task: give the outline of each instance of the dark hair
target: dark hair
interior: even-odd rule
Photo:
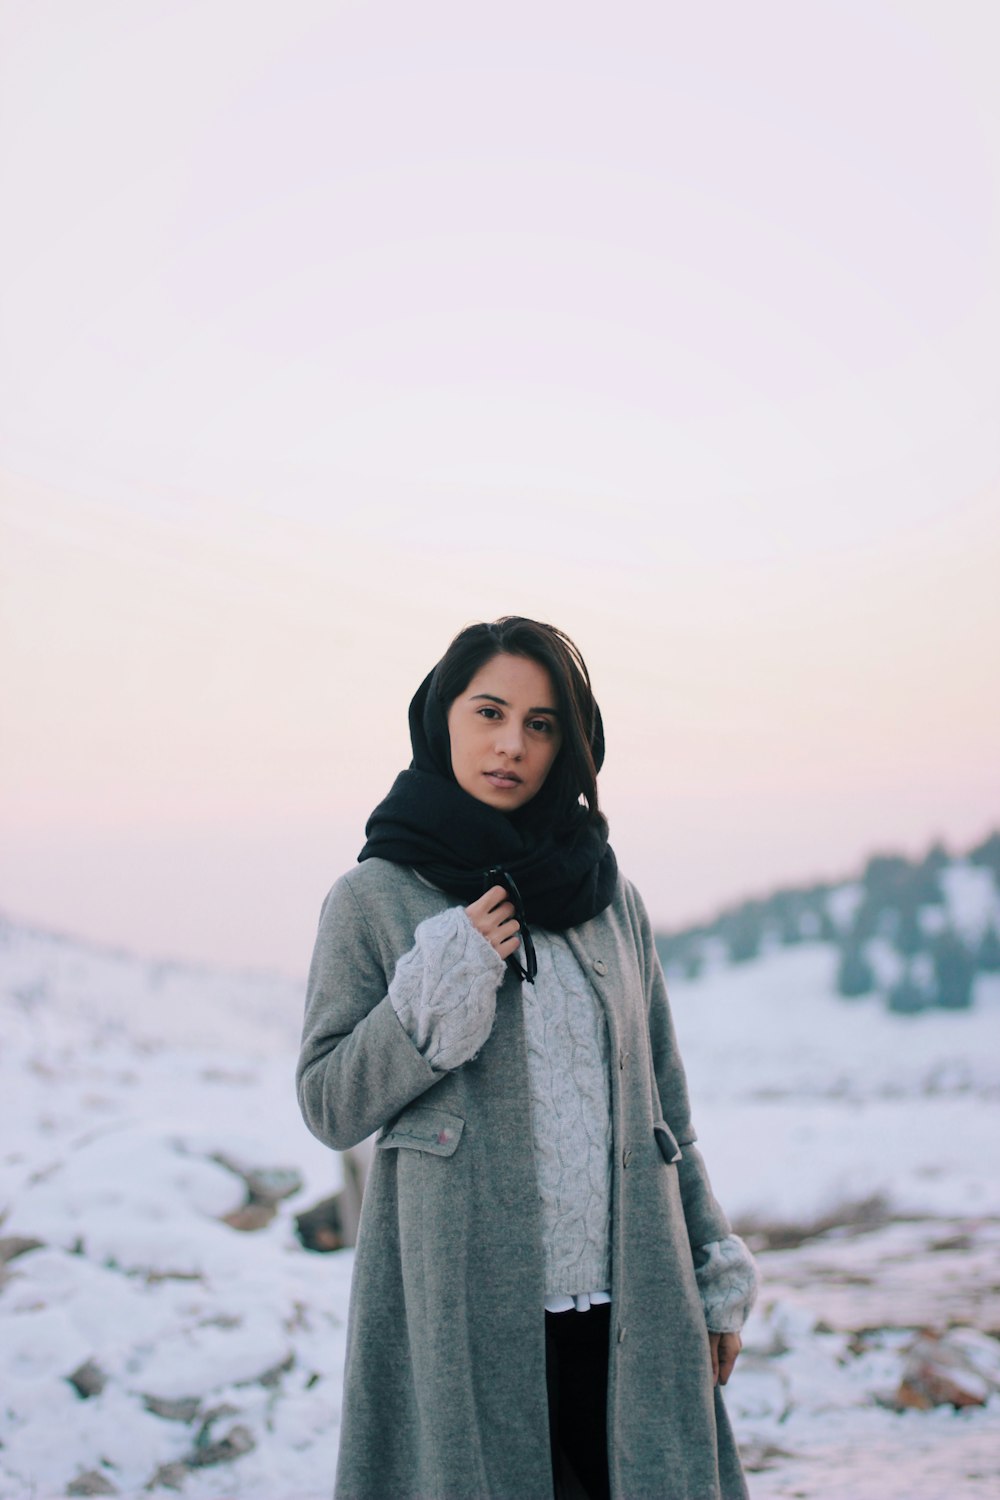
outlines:
[[[493,622],[468,625],[454,638],[436,670],[437,696],[445,712],[483,666],[500,653],[529,658],[548,670],[555,689],[563,736],[562,748],[548,775],[545,790],[559,807],[577,803],[582,795],[592,823],[606,824],[598,803],[597,772],[603,759],[603,727],[584,659],[574,642],[556,627],[524,617],[506,615]]]

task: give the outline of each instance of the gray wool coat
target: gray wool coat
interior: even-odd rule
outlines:
[[[545,1368],[543,1262],[520,984],[508,971],[498,995],[495,1027],[477,1058],[448,1074],[435,1073],[405,1032],[386,993],[398,959],[412,947],[416,925],[454,902],[403,867],[372,858],[338,880],[323,906],[310,974],[297,1085],[301,1110],[312,1133],[337,1150],[380,1132],[363,1208],[351,1295],[336,1500],[553,1500]],[[613,1059],[612,1311],[608,1406],[609,1462],[613,1500],[743,1500],[747,1491],[721,1392],[714,1385],[704,1316],[691,1251],[731,1232],[696,1147],[685,1080],[649,921],[636,891],[622,878],[609,909],[565,935],[605,1009]]]

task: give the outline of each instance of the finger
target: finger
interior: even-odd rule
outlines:
[[[498,902],[506,896],[506,892],[502,886],[494,885],[466,907],[466,911],[472,918],[474,914],[488,914]]]
[[[494,885],[487,890],[471,905],[470,909],[475,909],[487,913],[495,908],[499,903],[507,898],[507,893],[501,885]]]
[[[724,1335],[720,1343],[719,1360],[719,1383],[725,1385],[733,1371],[741,1346],[741,1341],[738,1335]]]
[[[492,912],[487,913],[472,907],[466,908],[466,913],[473,926],[502,956],[506,957],[513,951],[520,939],[520,925],[514,917],[514,907],[509,903],[503,903]]]
[[[492,932],[508,917],[514,914],[514,908],[511,903],[501,901],[499,905],[489,905],[494,901],[499,887],[495,889],[465,908],[465,913],[471,923],[480,933],[489,938]]]
[[[495,935],[502,933],[506,935],[512,930],[519,930],[519,926],[514,919],[514,907],[508,903],[504,903],[492,912],[475,915],[470,915],[470,919],[478,931],[492,941]]]
[[[513,924],[513,931],[509,926],[494,929],[483,934],[491,945],[500,956],[506,959],[516,950],[519,942],[519,930],[516,924]]]
[[[719,1378],[719,1346],[720,1334],[710,1332],[709,1337],[713,1379],[713,1385],[718,1384]]]

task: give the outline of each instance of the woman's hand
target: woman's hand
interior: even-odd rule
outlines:
[[[738,1355],[742,1346],[741,1335],[737,1332],[718,1333],[709,1331],[709,1337],[713,1375],[713,1384],[726,1384],[733,1370]]]
[[[514,918],[515,907],[507,898],[507,893],[502,885],[495,885],[476,901],[465,908],[466,914],[474,927],[494,948],[504,960],[517,949],[519,938],[519,924]]]

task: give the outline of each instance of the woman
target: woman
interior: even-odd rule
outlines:
[[[663,979],[642,900],[617,870],[595,784],[604,753],[603,726],[584,663],[573,643],[556,628],[517,616],[462,630],[409,705],[413,760],[372,815],[358,866],[336,882],[324,905],[310,976],[297,1090],[308,1128],[338,1150],[380,1131],[360,1227],[352,1290],[336,1495],[339,1500],[551,1500],[552,1494],[618,1500],[735,1500],[747,1493],[720,1391],[737,1359],[740,1327],[756,1295],[753,1262],[714,1198],[697,1147]]]

